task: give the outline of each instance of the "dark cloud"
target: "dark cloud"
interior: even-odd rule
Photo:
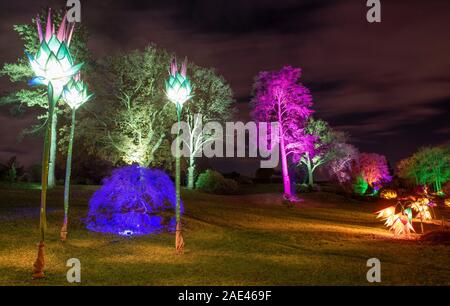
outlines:
[[[244,35],[253,32],[259,33],[264,32],[289,33],[296,32],[301,28],[317,28],[320,23],[313,17],[314,12],[331,3],[331,1],[315,0],[300,1],[296,0],[281,1],[263,0],[232,1],[226,0],[218,0],[214,1],[204,0],[198,0],[194,1],[183,1],[181,5],[175,5],[179,8],[176,15],[176,21],[182,24],[195,27],[200,30],[208,32],[214,31],[218,32]]]

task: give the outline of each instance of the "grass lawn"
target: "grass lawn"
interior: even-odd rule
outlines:
[[[293,208],[282,205],[275,186],[261,186],[246,190],[245,195],[235,196],[217,196],[187,191],[182,192],[186,210],[184,218],[186,250],[183,256],[174,255],[174,234],[167,234],[128,238],[91,232],[85,229],[82,219],[86,216],[88,200],[96,187],[73,186],[71,202],[69,240],[64,244],[59,241],[59,234],[63,213],[63,190],[59,187],[49,192],[46,280],[31,281],[31,272],[37,249],[36,244],[39,240],[38,221],[40,191],[35,189],[0,188],[0,285],[66,285],[66,261],[70,258],[79,258],[82,266],[82,285],[366,285],[367,259],[374,257],[380,259],[382,264],[381,270],[382,284],[415,285],[450,285],[450,247],[442,245],[424,245],[415,240],[394,239],[381,222],[375,219],[373,212],[387,205],[382,202],[365,203],[349,200],[333,194],[323,193],[302,194],[304,202]]]

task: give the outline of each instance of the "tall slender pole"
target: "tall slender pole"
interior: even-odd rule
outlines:
[[[180,142],[179,138],[180,134],[181,108],[178,103],[177,106],[177,121],[178,127],[177,131],[176,148],[176,201],[176,219],[177,223],[180,222],[180,185],[181,181],[180,174],[181,170],[180,155]]]
[[[50,149],[49,162],[48,184],[48,189],[50,189],[54,188],[56,184],[55,173],[56,156],[57,148],[57,121],[58,117],[57,112],[58,114],[57,106],[55,105],[52,118],[51,135]]]
[[[42,161],[42,174],[41,178],[42,182],[41,195],[40,218],[40,224],[39,228],[40,234],[40,241],[38,245],[38,253],[37,258],[33,266],[33,279],[45,278],[44,270],[45,264],[45,246],[46,218],[46,209],[47,191],[48,183],[49,161],[51,137],[51,131],[54,108],[58,98],[55,94],[51,82],[48,86],[48,99],[49,105],[47,122],[46,133],[44,139],[44,145]]]
[[[76,110],[77,109],[73,108],[72,113],[72,117],[70,135],[69,140],[67,157],[66,164],[65,184],[64,193],[64,222],[60,234],[61,241],[66,241],[67,237],[68,227],[68,221],[69,199],[70,190],[71,172],[72,156],[74,137],[75,128],[75,124],[76,118],[75,119]]]
[[[176,104],[177,116],[177,120],[178,126],[176,144],[176,172],[175,176],[176,194],[176,237],[175,242],[176,250],[176,254],[182,254],[184,250],[184,240],[182,234],[181,218],[180,195],[180,180],[181,182],[180,175],[181,170],[180,157],[180,140],[181,118],[181,113],[182,107],[180,104]]]

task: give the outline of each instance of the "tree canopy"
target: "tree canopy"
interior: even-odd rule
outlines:
[[[424,185],[433,184],[436,192],[442,192],[442,184],[450,179],[450,151],[448,147],[442,146],[438,146],[436,147],[424,147],[420,149],[413,155],[399,162],[397,166],[399,177],[406,179],[413,182],[417,185]]]
[[[279,130],[277,137],[277,141],[280,145],[280,151],[285,195],[289,197],[292,195],[288,170],[288,160],[287,158],[291,150],[304,146],[304,138],[295,136],[303,131],[307,118],[311,115],[312,97],[308,88],[303,85],[300,80],[302,74],[301,69],[287,66],[278,71],[266,71],[260,72],[256,78],[254,85],[254,96],[251,102],[253,110],[252,115],[255,121],[260,122],[277,122]]]
[[[173,56],[164,50],[160,49],[153,45],[149,45],[145,50],[122,53],[105,58],[96,62],[90,77],[91,86],[96,92],[96,102],[86,106],[84,110],[80,110],[78,129],[78,136],[90,155],[96,156],[116,164],[131,164],[135,163],[145,166],[154,166],[170,169],[172,161],[170,150],[170,144],[174,137],[170,132],[172,124],[176,121],[176,115],[175,106],[167,100],[164,90],[164,81],[167,77],[169,65]],[[192,79],[194,91],[194,96],[183,111],[184,118],[194,113],[198,112],[210,120],[223,118],[230,113],[230,106],[233,101],[230,87],[223,78],[210,69],[203,68],[191,63],[188,67],[188,72]]]

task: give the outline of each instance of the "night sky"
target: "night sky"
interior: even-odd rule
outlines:
[[[82,21],[91,33],[89,47],[96,58],[120,50],[142,49],[152,41],[161,47],[187,57],[198,65],[215,68],[232,85],[239,108],[236,120],[249,120],[248,109],[253,78],[259,71],[280,69],[284,64],[303,68],[303,83],[311,89],[314,100],[315,116],[327,120],[335,128],[350,133],[352,142],[362,151],[384,154],[393,163],[412,153],[420,146],[440,144],[450,139],[450,0],[426,0],[382,1],[382,23],[370,24],[366,21],[366,0],[321,1],[317,0],[260,0],[136,1],[84,0],[82,4]],[[12,30],[13,24],[28,22],[43,6],[62,7],[66,1],[21,1],[2,1],[0,5],[0,62],[10,62],[22,55],[23,48],[18,37]],[[39,163],[42,141],[38,138],[26,138],[18,142],[20,131],[32,124],[40,110],[28,111],[19,118],[11,118],[10,107],[1,107],[0,161],[16,155],[23,164]],[[218,161],[216,166],[229,170],[238,169],[251,173],[258,161],[238,160]],[[7,78],[0,78],[0,93],[4,93],[12,86]]]

